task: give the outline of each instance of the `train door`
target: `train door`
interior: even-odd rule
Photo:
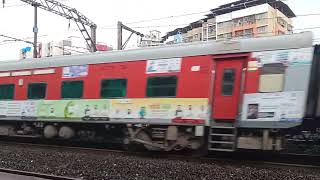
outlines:
[[[230,120],[234,120],[237,116],[240,98],[241,85],[242,77],[242,73],[245,57],[235,57],[231,58],[215,59],[216,66],[215,71],[215,82],[214,84],[212,113],[213,119]]]

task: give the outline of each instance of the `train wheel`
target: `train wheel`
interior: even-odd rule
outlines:
[[[51,139],[57,136],[58,135],[58,131],[56,127],[52,125],[48,125],[46,126],[45,127],[43,133],[45,138],[50,139]]]
[[[70,139],[75,136],[75,133],[74,129],[68,126],[62,126],[59,130],[59,137],[63,138],[64,139]]]

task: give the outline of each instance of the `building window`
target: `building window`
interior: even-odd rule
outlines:
[[[227,28],[232,27],[232,25],[233,21],[225,21],[227,22],[222,22],[218,23],[218,28]]]
[[[3,100],[10,100],[14,99],[14,84],[3,84],[1,85],[0,86],[0,99]]]
[[[46,95],[46,90],[47,84],[45,83],[32,83],[28,85],[28,99],[44,99]]]
[[[238,30],[240,31],[235,31],[235,37],[242,37],[244,33],[243,30]]]
[[[244,32],[244,36],[247,37],[253,37],[253,28],[249,29],[245,29]]]
[[[285,20],[283,18],[279,17],[277,19],[278,24],[282,27],[285,28],[287,24]]]
[[[243,18],[238,18],[233,20],[233,25],[234,27],[243,26]]]
[[[223,96],[232,96],[234,87],[235,75],[235,69],[225,69],[223,73],[222,86],[221,91]]]
[[[262,68],[261,67],[261,72],[259,86],[259,91],[262,92],[281,92],[283,88],[284,82],[285,66],[281,63],[272,63],[270,64],[264,64]]]
[[[216,28],[215,30],[215,26],[208,26],[208,34],[215,34]]]
[[[232,33],[230,32],[231,33],[226,33],[218,35],[218,39],[231,39],[232,37]]]
[[[248,25],[253,24],[255,23],[255,16],[253,15],[249,16],[247,16],[243,18],[243,24],[245,25],[247,25],[250,24]]]
[[[267,26],[260,26],[262,27],[257,27],[257,32],[260,33],[266,33],[267,31]]]
[[[257,14],[256,13],[255,18],[258,22],[261,21],[268,19],[267,18],[267,13],[259,13],[261,14]]]
[[[119,98],[124,97],[126,96],[127,80],[125,79],[109,79],[105,80],[102,80],[101,83],[101,97],[104,98]]]
[[[176,96],[177,78],[176,76],[170,76],[166,77],[149,77],[147,83],[147,97],[174,97]]]
[[[225,38],[230,39],[232,38],[232,33],[231,32],[229,33],[225,33],[224,36]]]
[[[61,94],[61,98],[82,98],[83,94],[83,81],[64,81],[63,83],[62,81]]]

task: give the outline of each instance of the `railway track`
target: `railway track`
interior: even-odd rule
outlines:
[[[178,160],[184,160],[202,162],[228,162],[237,164],[242,163],[251,164],[255,166],[279,166],[290,167],[313,168],[320,169],[320,155],[295,154],[272,154],[274,153],[268,154],[264,153],[260,154],[252,153],[219,153],[217,154],[211,153],[208,155],[202,157],[186,156],[186,154],[179,154],[162,152],[130,151],[122,150],[118,149],[90,147],[75,146],[57,145],[50,144],[28,143],[21,142],[3,141],[0,140],[0,144],[17,145],[49,149],[61,149],[75,151],[79,152],[110,153],[118,153],[135,156],[145,157],[160,158],[164,158]]]
[[[38,144],[26,142],[9,142],[0,140],[0,148],[1,156],[0,167],[58,175],[62,176],[77,177],[85,179],[145,179],[145,177],[152,179],[164,179],[162,177],[169,179],[187,179],[191,177],[194,179],[211,179],[207,177],[214,177],[219,180],[230,179],[231,176],[243,179],[268,179],[293,179],[296,177],[303,177],[307,179],[319,179],[320,175],[320,166],[308,163],[303,163],[279,161],[275,159],[257,159],[253,158],[249,159],[247,155],[240,158],[238,153],[226,153],[223,155],[214,155],[210,154],[204,157],[192,157],[185,154],[161,153],[136,151],[130,152],[117,149],[107,149],[95,147],[72,147],[64,145],[50,144]],[[55,179],[48,176],[46,179]],[[188,169],[187,173],[184,169]]]
[[[53,175],[47,174],[38,173],[34,172],[23,171],[17,170],[12,169],[0,168],[0,173],[3,173],[11,175],[17,175],[23,179],[29,179],[33,178],[34,179],[51,180],[79,180],[79,178],[75,178],[60,176]]]

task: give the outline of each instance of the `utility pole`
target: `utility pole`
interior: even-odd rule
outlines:
[[[97,51],[96,46],[96,37],[97,25],[92,25],[90,26],[91,34],[91,41],[90,52],[95,52]]]
[[[118,40],[117,49],[119,50],[123,50],[129,41],[133,34],[135,34],[141,37],[143,37],[145,36],[141,33],[132,29],[129,27],[123,24],[122,22],[118,21],[117,27],[118,31],[117,37],[118,35],[117,42]],[[123,45],[122,41],[123,33],[123,29],[124,29],[131,32],[130,36],[127,39]]]
[[[117,48],[118,50],[122,50],[122,22],[118,21],[117,26],[118,31],[117,38]]]
[[[34,25],[33,29],[34,35],[33,52],[33,56],[34,58],[38,58],[37,45],[37,40],[38,36],[37,38],[38,33],[37,20],[38,19],[37,16],[37,9],[39,5],[38,3],[33,3],[32,5],[34,8]]]

